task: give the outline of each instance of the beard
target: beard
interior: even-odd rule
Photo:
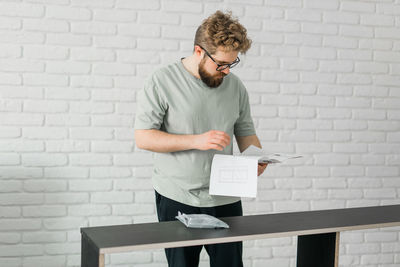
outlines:
[[[219,86],[223,81],[224,76],[228,75],[226,73],[220,72],[214,75],[211,74],[206,71],[204,67],[205,61],[206,60],[202,60],[199,65],[198,71],[201,79],[207,86],[211,88],[215,88]]]

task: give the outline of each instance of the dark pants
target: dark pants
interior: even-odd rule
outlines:
[[[207,214],[216,217],[243,216],[241,201],[236,202],[231,204],[213,207],[200,208],[187,205],[180,203],[165,197],[156,192],[155,191],[157,212],[159,221],[169,221],[176,220],[174,216],[177,216],[179,211],[186,214]],[[230,242],[232,243],[213,244],[204,246],[210,258],[210,267],[222,267],[226,266],[233,267],[243,267],[242,256],[242,242]],[[203,246],[194,246],[164,249],[165,251],[169,267],[197,267],[199,263],[199,257]]]

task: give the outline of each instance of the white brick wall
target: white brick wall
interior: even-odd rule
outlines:
[[[155,68],[170,63],[190,54],[195,29],[204,18],[218,9],[231,9],[247,28],[254,45],[235,70],[248,88],[257,132],[266,151],[304,154],[304,159],[286,165],[270,166],[259,180],[259,196],[256,200],[244,199],[245,214],[252,214],[396,204],[400,204],[400,75],[400,0],[347,1],[293,0],[208,0],[203,1],[167,0],[23,0],[15,1],[1,0],[0,8],[0,266],[80,266],[80,227],[87,226],[155,221],[154,193],[150,181],[152,159],[150,153],[135,149],[133,131],[136,96],[146,78]],[[400,240],[399,227],[341,233],[340,266],[394,267],[400,265]],[[245,242],[244,258],[245,266],[295,267],[296,237]],[[155,250],[111,255],[106,257],[107,266],[136,266],[151,267],[166,266],[163,250]],[[207,256],[203,251],[201,266],[207,266]]]

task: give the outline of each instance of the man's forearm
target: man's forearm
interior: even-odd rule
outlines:
[[[152,129],[150,130],[135,130],[135,139],[137,146],[141,149],[157,152],[163,153],[170,152],[182,151],[186,150],[195,149],[195,135],[180,135],[167,133],[160,130]]]
[[[249,136],[236,136],[236,140],[238,145],[238,147],[241,153],[245,150],[251,145],[253,145],[257,147],[262,148],[261,144],[257,136],[256,135],[253,135]]]

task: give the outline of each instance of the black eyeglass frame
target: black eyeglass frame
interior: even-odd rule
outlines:
[[[208,51],[201,46],[197,44],[201,49],[205,51],[206,54],[217,66],[216,70],[218,71],[222,71],[228,68],[232,69],[234,67],[240,62],[240,58],[238,56],[235,60],[235,61],[229,64],[221,64],[217,63],[215,59],[208,53]]]

